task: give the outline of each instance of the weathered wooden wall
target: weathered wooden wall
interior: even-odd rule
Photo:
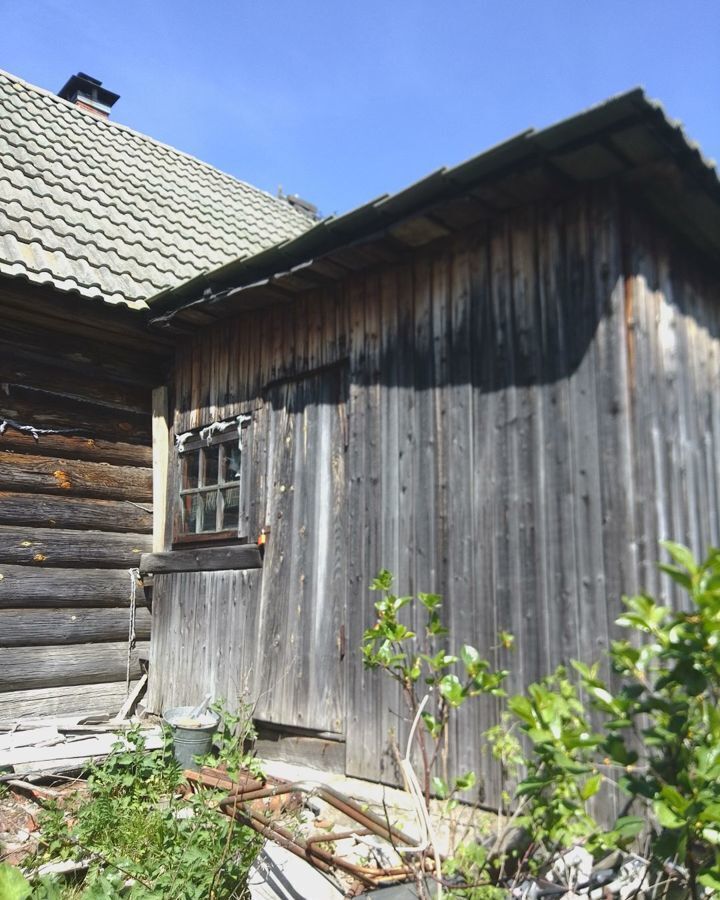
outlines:
[[[22,716],[89,710],[116,711],[125,696],[131,579],[128,570],[150,546],[152,511],[150,423],[151,387],[167,380],[167,349],[160,339],[147,335],[138,315],[5,280],[0,285],[0,418],[36,427],[80,432],[42,435],[37,440],[10,427],[0,437],[0,723]],[[140,590],[136,622],[138,647],[129,660],[132,679],[140,672],[139,654],[146,652],[151,620]]]
[[[255,430],[265,443],[252,463],[265,469],[256,523],[272,527],[265,567],[234,588],[226,575],[164,576],[156,591],[151,701],[159,708],[182,688],[189,703],[212,686],[247,686],[267,719],[292,724],[285,683],[296,679],[295,697],[318,690],[292,652],[292,642],[312,642],[318,624],[311,609],[339,609],[338,641],[344,641],[346,764],[348,773],[385,780],[394,778],[387,751],[389,731],[402,732],[399,699],[391,685],[361,667],[358,647],[374,616],[368,583],[382,565],[394,571],[400,592],[436,591],[444,595],[452,633],[513,669],[512,689],[532,681],[572,657],[597,658],[610,643],[622,591],[657,585],[651,567],[660,537],[671,536],[698,549],[718,537],[719,441],[718,281],[624,205],[608,184],[566,200],[508,212],[488,225],[416,252],[406,263],[349,275],[334,287],[305,293],[291,304],[248,314],[206,329],[180,347],[176,358],[176,430],[182,431],[255,408]],[[344,537],[345,580],[320,582],[298,602],[297,581],[279,578],[283,560],[297,558],[300,542],[317,541],[317,485],[293,511],[292,527],[277,521],[275,499],[303,474],[301,467],[282,475],[275,469],[282,444],[271,440],[268,383],[347,359],[347,446],[336,428],[333,454],[344,473],[343,504],[333,507],[334,526]],[[489,760],[479,758],[480,734],[495,721],[496,709],[488,702],[463,715],[453,742],[454,765],[481,770],[489,797],[497,793],[497,774]],[[327,682],[337,678],[339,655],[326,636],[316,646]],[[516,650],[509,656],[494,649],[500,628],[516,635]]]

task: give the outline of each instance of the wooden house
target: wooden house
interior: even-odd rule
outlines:
[[[655,572],[660,538],[673,537],[700,551],[720,538],[720,186],[715,170],[654,102],[637,89],[545,131],[529,131],[453,169],[441,169],[408,189],[318,225],[281,245],[201,276],[150,300],[152,332],[176,344],[171,377],[166,492],[157,494],[156,525],[164,534],[164,551],[144,558],[142,568],[154,574],[149,705],[155,709],[194,701],[210,691],[231,701],[246,695],[264,734],[263,750],[314,760],[356,776],[392,781],[387,735],[406,728],[396,690],[376,673],[363,670],[359,650],[363,632],[374,620],[369,581],[382,566],[393,571],[399,592],[435,591],[443,595],[452,634],[493,656],[499,629],[514,633],[513,687],[531,682],[568,658],[596,659],[609,646],[623,591],[670,591]],[[479,754],[479,737],[497,716],[491,703],[465,714],[452,741],[453,766],[480,770],[488,797],[497,791],[493,767]],[[262,531],[266,540],[262,556],[255,545]]]
[[[73,76],[57,97],[0,71],[0,723],[27,716],[72,712],[116,711],[140,669],[140,656],[146,656],[151,617],[143,602],[132,610],[133,579],[129,572],[152,545],[152,389],[167,382],[172,343],[168,336],[147,330],[146,298],[199,272],[252,253],[308,228],[308,219],[289,206],[194,159],[107,119],[117,96],[86,75]]]

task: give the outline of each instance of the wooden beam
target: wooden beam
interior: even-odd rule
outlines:
[[[163,574],[181,572],[195,572],[262,568],[262,559],[258,547],[254,544],[239,544],[239,545],[188,550],[180,550],[161,553],[143,554],[140,560],[140,573]]]
[[[130,577],[126,568],[117,570],[99,569],[87,569],[79,571],[69,568],[31,567],[24,565],[12,565],[0,564],[0,610],[18,608],[34,609],[39,608],[116,607],[120,608],[129,606],[130,588]]]
[[[103,650],[102,642],[118,642],[127,638],[129,627],[129,611],[125,609],[107,609],[68,608],[64,609],[6,609],[0,612],[0,647],[50,646],[98,642],[97,653],[102,656]],[[150,636],[150,612],[143,606],[136,609],[135,618],[135,632],[138,640],[148,640]]]
[[[29,434],[8,428],[0,438],[0,449],[18,451],[37,456],[58,456],[66,459],[91,461],[139,467],[150,468],[152,464],[151,447],[117,441],[108,441],[79,436],[46,434],[39,436],[37,441]]]
[[[56,402],[61,403],[66,399],[92,403],[125,411],[147,414],[150,410],[150,392],[143,386],[127,384],[100,376],[88,377],[88,373],[76,373],[52,362],[25,359],[11,350],[0,355],[0,383],[12,385],[38,391],[59,398]]]
[[[51,647],[16,647],[3,649],[0,671],[0,692],[73,685],[82,685],[124,680],[126,673],[128,649],[127,641],[98,645],[86,644]],[[141,675],[140,654],[147,654],[148,645],[139,643],[131,653],[130,677],[134,680]],[[77,688],[76,707],[82,710],[85,704],[83,688]]]
[[[139,413],[72,399],[60,398],[50,393],[9,384],[0,401],[0,413],[2,417],[23,423],[31,423],[40,428],[60,430],[67,429],[82,436],[103,440],[150,444],[150,421],[147,413]]]
[[[77,528],[116,532],[149,533],[152,529],[152,514],[148,505],[139,504],[128,500],[112,500],[90,499],[67,496],[58,496],[0,491],[0,524],[46,527]]]
[[[108,464],[22,454],[0,450],[0,484],[6,489],[13,491],[69,495],[117,500],[149,501],[152,497],[152,470],[135,467],[116,466]]]
[[[32,688],[0,693],[0,728],[10,727],[17,720],[56,716],[114,714],[120,709],[127,695],[124,671],[121,680],[84,685],[81,689],[65,686]]]
[[[126,568],[136,566],[141,554],[150,550],[151,541],[148,536],[136,534],[116,534],[104,532],[0,526],[0,563],[39,567],[52,566],[80,568]]]
[[[168,396],[168,390],[166,386],[159,386],[152,391],[152,442],[153,476],[153,551],[157,553],[165,550],[165,541],[169,451]]]

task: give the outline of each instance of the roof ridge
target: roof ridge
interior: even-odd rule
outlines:
[[[191,162],[203,170],[211,172],[237,185],[241,185],[272,199],[274,203],[281,204],[297,216],[303,215],[293,209],[288,203],[264,190],[240,179],[188,153],[154,138],[128,126],[110,119],[93,116],[91,121],[105,127],[116,129],[126,135],[130,135],[183,158]],[[25,88],[55,102],[62,108],[68,111],[72,111],[72,115],[83,116],[82,121],[86,122],[91,114],[84,111],[74,104],[46,89],[32,83],[0,68],[0,77],[4,77],[13,82],[21,85]]]

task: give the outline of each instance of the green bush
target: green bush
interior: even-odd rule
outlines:
[[[562,849],[581,843],[597,857],[611,849],[628,847],[643,831],[647,836],[647,850],[658,872],[669,859],[684,871],[690,896],[699,896],[700,885],[711,891],[720,890],[720,552],[713,549],[702,563],[697,563],[687,547],[665,542],[672,561],[659,567],[687,593],[687,608],[673,611],[646,595],[624,598],[626,612],[616,621],[628,636],[613,643],[609,652],[614,688],[599,677],[600,665],[573,661],[572,679],[564,667],[509,700],[501,723],[484,736],[506,777],[521,777],[516,791],[504,791],[504,804],[513,807],[506,826],[526,832],[527,846],[511,864],[516,873],[540,871]],[[416,735],[424,768],[426,801],[431,792],[456,804],[458,794],[475,784],[474,773],[464,773],[450,782],[435,771],[447,748],[449,723],[455,709],[481,693],[501,697],[506,670],[496,671],[467,644],[456,653],[448,648],[449,634],[439,619],[440,597],[421,593],[416,600],[427,613],[422,642],[400,619],[400,610],[416,601],[392,593],[392,576],[383,570],[372,586],[384,595],[375,605],[379,619],[365,634],[362,650],[365,666],[382,670],[400,684],[410,713],[417,716],[423,692],[431,699]],[[497,858],[498,836],[495,853],[469,845],[459,848],[445,870],[479,884],[492,873],[499,880],[511,865],[507,858]],[[592,813],[593,799],[616,782],[629,798],[624,811],[611,828],[602,828]],[[512,637],[502,634],[499,645],[509,648]]]

